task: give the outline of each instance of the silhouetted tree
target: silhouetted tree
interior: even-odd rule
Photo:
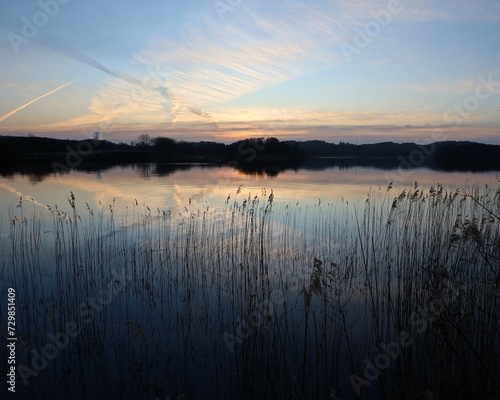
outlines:
[[[157,137],[151,140],[155,151],[161,154],[172,155],[170,154],[175,154],[177,143],[174,139],[170,138],[162,137]]]
[[[138,147],[148,147],[152,146],[153,143],[151,137],[147,134],[143,134],[139,136],[135,145]]]

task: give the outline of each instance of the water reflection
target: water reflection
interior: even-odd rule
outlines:
[[[227,167],[143,164],[103,169],[98,180],[93,171],[75,171],[59,176],[49,175],[35,185],[25,171],[0,181],[2,205],[2,276],[0,291],[15,287],[18,294],[18,363],[25,367],[18,378],[20,398],[137,398],[292,399],[419,398],[428,393],[440,398],[498,398],[498,280],[500,195],[495,173],[436,172],[421,167],[389,187],[385,170],[363,166],[286,170],[276,175],[250,174]],[[477,185],[474,199],[455,188]],[[56,337],[61,347],[54,355],[53,342]]]
[[[223,164],[169,163],[141,163],[119,164],[103,161],[88,161],[72,171],[94,173],[98,176],[103,173],[118,169],[129,169],[141,171],[143,177],[147,179],[150,175],[161,176],[168,176],[178,171],[201,168],[234,168],[243,175],[275,177],[286,172],[303,170],[310,171],[345,170],[364,168],[385,171],[401,171],[401,175],[411,175],[417,170],[425,170],[439,172],[473,172],[492,173],[500,171],[498,165],[487,160],[483,162],[477,161],[470,163],[467,159],[441,160],[435,161],[431,159],[424,160],[417,166],[413,166],[409,163],[395,158],[328,157],[320,158],[307,158],[299,161],[282,159],[261,161],[234,163],[234,166]],[[54,174],[54,168],[48,163],[26,163],[20,164],[11,163],[0,166],[0,175],[6,178],[12,178],[17,174],[28,177],[32,183],[37,183]],[[63,175],[70,171],[62,171]]]
[[[86,203],[95,208],[100,204],[111,204],[114,198],[121,208],[132,203],[136,199],[153,209],[157,208],[178,211],[191,202],[197,206],[206,201],[220,204],[241,184],[243,193],[256,193],[262,188],[275,189],[277,202],[288,202],[315,203],[320,199],[325,202],[364,199],[370,187],[385,189],[391,181],[396,189],[412,186],[416,180],[422,187],[442,183],[450,190],[469,185],[491,186],[497,183],[496,172],[449,172],[418,168],[411,170],[383,169],[366,166],[360,161],[335,160],[329,159],[312,161],[305,168],[280,170],[273,166],[255,166],[252,172],[222,166],[182,164],[134,164],[94,169],[72,170],[65,174],[55,175],[50,168],[39,167],[35,169],[26,167],[3,169],[0,191],[0,214],[7,216],[9,203],[15,204],[21,195],[26,199],[33,198],[45,205],[66,204],[69,191],[73,191],[82,205]],[[393,161],[379,160],[382,164]]]

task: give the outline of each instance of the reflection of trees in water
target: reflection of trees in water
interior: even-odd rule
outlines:
[[[270,159],[266,160],[256,159],[250,162],[241,161],[235,165],[218,160],[212,163],[165,163],[161,162],[129,163],[101,160],[87,160],[73,170],[96,174],[98,180],[102,173],[116,168],[129,169],[137,172],[143,179],[148,179],[152,176],[167,176],[179,171],[186,171],[194,167],[213,168],[231,167],[248,176],[267,176],[274,177],[287,170],[304,170],[321,171],[331,169],[373,168],[387,171],[400,169],[423,168],[435,171],[483,172],[500,170],[499,161],[494,161],[488,158],[483,160],[477,159],[473,162],[465,158],[451,158],[427,159],[417,166],[412,167],[409,163],[402,164],[399,158],[343,157],[325,157],[321,158],[291,159]],[[0,176],[12,180],[16,175],[28,177],[30,183],[36,184],[41,182],[47,177],[56,173],[49,162],[11,163],[7,165],[0,166]],[[63,175],[69,173],[71,169],[56,172]]]
[[[33,163],[31,164],[13,164],[2,166],[0,168],[0,175],[4,178],[10,179],[14,179],[16,176],[27,177],[30,183],[35,184],[42,182],[45,178],[55,173],[50,164],[42,163],[43,164]],[[69,173],[69,169],[68,171],[62,172],[63,175]]]
[[[253,176],[267,176],[274,177],[287,170],[297,170],[301,167],[301,162],[297,160],[280,160],[278,161],[273,161],[267,162],[255,161],[246,163],[242,163],[235,167],[237,170],[246,175]]]

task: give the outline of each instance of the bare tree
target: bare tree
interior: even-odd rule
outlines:
[[[148,147],[153,145],[153,141],[151,137],[147,134],[143,134],[139,136],[136,143],[136,146],[141,147]]]

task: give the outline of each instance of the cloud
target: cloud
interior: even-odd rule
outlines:
[[[411,0],[398,0],[402,8],[402,12],[393,17],[399,21],[417,23],[422,22],[443,20],[452,21],[487,21],[494,22],[500,20],[500,3],[489,0],[477,0],[473,2],[466,0],[419,0],[418,2]],[[348,0],[338,0],[334,3],[341,7],[347,15],[356,15],[358,22],[369,19],[373,19],[372,13],[375,12],[388,9],[388,0],[368,0],[355,2]]]
[[[136,118],[138,113],[144,110],[152,110],[156,111],[167,104],[171,104],[173,112],[173,122],[177,119],[175,110],[182,108],[188,110],[193,114],[208,120],[215,124],[213,117],[196,104],[179,97],[174,89],[166,87],[163,79],[159,76],[157,71],[150,70],[141,78],[135,77],[132,73],[120,72],[111,69],[95,59],[63,44],[59,43],[51,48],[67,56],[103,72],[114,79],[107,79],[107,83],[97,91],[97,95],[92,98],[89,109],[93,113],[51,125],[52,127],[95,123],[128,116],[133,113]]]
[[[108,78],[98,89],[89,104],[87,114],[44,127],[60,128],[94,124],[104,121],[112,121],[124,125],[150,124],[153,130],[161,125],[198,123],[211,125],[212,130],[225,121],[230,111],[224,112],[224,104],[264,88],[277,85],[345,62],[339,46],[343,41],[352,41],[356,28],[374,19],[373,13],[387,8],[387,0],[356,2],[345,0],[330,1],[318,0],[309,2],[278,0],[272,3],[257,0],[243,2],[226,13],[222,22],[210,2],[188,17],[179,30],[172,30],[171,21],[156,32],[139,51],[132,55],[133,70],[108,68],[104,63],[70,49],[59,48],[60,52],[109,74]],[[402,22],[417,22],[435,20],[452,20],[464,18],[462,12],[472,7],[464,0],[449,1],[423,0],[418,3],[402,0],[403,11],[393,19]],[[484,0],[479,0],[478,10],[472,13],[474,19],[498,18],[498,6]],[[310,116],[329,125],[332,120],[342,124],[351,116],[341,116],[337,113],[321,115]],[[401,116],[379,116],[365,113],[361,116],[369,123],[387,123]],[[422,91],[439,90],[428,86]],[[256,119],[251,114],[248,119]]]
[[[177,38],[172,38],[168,25],[156,34],[133,58],[144,71],[144,79],[152,78],[141,96],[131,95],[141,78],[122,78],[127,72],[115,73],[97,61],[78,55],[73,57],[111,75],[92,99],[89,108],[91,114],[65,122],[71,124],[115,118],[119,115],[134,117],[145,113],[157,121],[161,119],[164,123],[198,121],[216,123],[215,118],[205,108],[235,99],[264,87],[278,84],[329,67],[343,60],[335,45],[349,27],[349,21],[336,15],[334,7],[327,2],[321,2],[321,7],[315,7],[297,2],[281,2],[281,8],[273,13],[264,12],[257,7],[248,7],[244,2],[227,23],[221,22],[213,9],[205,9],[203,13],[187,22]]]
[[[117,74],[94,60],[78,55],[76,58],[116,77],[107,81],[92,100],[90,110],[96,121],[129,115],[133,118],[146,115],[158,122],[173,123],[196,121],[214,123],[220,118],[207,112],[206,107],[224,103],[266,87],[277,85],[320,70],[330,68],[345,61],[338,45],[344,41],[351,41],[356,27],[374,19],[373,13],[388,8],[386,0],[355,2],[345,0],[304,2],[279,0],[271,4],[257,1],[243,2],[225,13],[223,22],[210,3],[208,7],[200,9],[185,22],[180,31],[173,36],[170,25],[166,25],[155,34],[141,50],[133,56],[134,61],[145,70],[154,71],[155,87],[149,87],[146,95],[141,95],[138,102],[132,95],[139,78],[131,78],[123,73]],[[463,16],[462,11],[470,8],[468,2],[424,0],[417,5],[405,0],[401,2],[403,10],[399,15],[393,15],[394,20],[418,22],[439,19],[453,19]],[[476,18],[491,17],[495,13],[477,12],[472,13]],[[485,11],[495,9],[489,2],[481,1]],[[86,116],[81,120],[90,121],[92,117]],[[129,99],[126,103],[116,99]]]
[[[228,23],[223,23],[210,14],[201,20],[186,25],[181,40],[173,40],[161,33],[150,41],[143,51],[136,55],[136,59],[145,65],[160,67],[170,87],[174,88],[179,97],[202,106],[218,104],[235,99],[264,87],[278,84],[333,65],[342,60],[341,54],[334,47],[347,27],[346,21],[337,21],[332,10],[321,10],[296,2],[287,2],[287,7],[282,9],[279,14],[260,13],[251,7],[235,11]]]

